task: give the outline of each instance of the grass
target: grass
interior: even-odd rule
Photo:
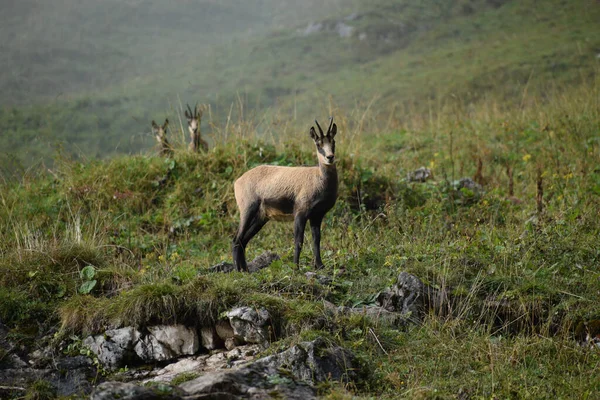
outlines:
[[[13,336],[32,340],[58,326],[62,337],[98,333],[108,328],[169,323],[203,326],[238,304],[267,308],[273,317],[274,349],[319,336],[352,349],[364,361],[370,376],[360,386],[325,385],[319,392],[331,398],[359,397],[406,398],[494,398],[592,398],[598,390],[599,352],[579,344],[581,326],[599,319],[596,299],[600,288],[597,212],[600,200],[598,83],[549,92],[547,98],[526,97],[524,104],[507,109],[490,100],[471,107],[456,99],[440,106],[432,120],[419,115],[397,127],[380,128],[366,135],[354,116],[372,112],[337,108],[340,185],[339,201],[324,221],[322,250],[331,284],[321,284],[303,274],[311,269],[311,246],[305,246],[299,271],[292,265],[293,237],[289,223],[269,223],[248,246],[249,259],[267,250],[283,255],[273,266],[253,274],[208,272],[210,266],[230,258],[230,242],[238,223],[231,182],[249,168],[262,163],[281,165],[315,164],[308,133],[291,136],[292,127],[283,126],[284,142],[262,136],[252,119],[214,126],[223,139],[204,154],[191,154],[179,143],[172,159],[151,155],[121,156],[101,161],[58,159],[50,173],[29,173],[19,180],[2,182],[0,216],[0,317]],[[347,306],[371,304],[376,294],[392,284],[400,271],[412,272],[430,286],[448,294],[450,300],[431,310],[419,326],[399,327],[361,315],[337,316],[327,311],[324,301]],[[423,165],[432,169],[434,179],[425,183],[408,183],[406,174]],[[455,187],[459,178],[477,175],[484,188],[480,194]],[[80,289],[86,278],[79,271],[91,265],[97,284],[85,295]],[[512,192],[507,167],[512,171]]]

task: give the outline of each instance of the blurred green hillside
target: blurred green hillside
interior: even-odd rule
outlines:
[[[0,32],[5,39],[0,56],[0,165],[6,175],[45,161],[57,150],[93,158],[118,153],[139,153],[154,145],[149,126],[150,120],[171,117],[173,135],[181,141],[181,104],[198,102],[212,105],[203,127],[211,142],[220,140],[211,128],[239,117],[261,121],[258,128],[266,134],[276,134],[280,123],[290,124],[297,130],[305,129],[307,122],[340,108],[356,115],[355,124],[403,124],[409,114],[434,115],[456,97],[464,104],[491,101],[504,108],[534,99],[542,102],[552,90],[594,81],[598,67],[600,4],[590,0],[565,1],[429,0],[420,2],[381,0],[366,3],[350,0],[295,2],[286,0],[222,1],[135,1],[75,2],[67,0],[50,4],[32,0],[10,4],[0,18]],[[368,108],[371,121],[361,120],[361,112]]]

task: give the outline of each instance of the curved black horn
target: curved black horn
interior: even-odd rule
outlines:
[[[316,119],[315,118],[315,122],[320,132],[321,139],[322,138],[324,137],[324,133],[321,127]]]
[[[199,112],[198,103],[196,103],[194,110],[194,115],[195,113],[194,117],[197,118],[198,118],[198,113],[199,115],[198,110]]]
[[[191,108],[190,108],[189,104],[186,103],[189,113],[190,117],[194,116],[193,115]]]
[[[330,135],[332,126],[333,126],[333,118],[331,115],[329,118],[330,122],[330,124],[327,131],[327,135]]]

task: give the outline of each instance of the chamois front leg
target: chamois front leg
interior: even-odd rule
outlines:
[[[303,213],[299,213],[295,216],[294,227],[295,250],[294,257],[294,263],[299,267],[300,254],[302,249],[304,237],[304,233],[307,220],[307,218]]]
[[[315,268],[320,269],[324,267],[321,257],[320,250],[321,226],[323,216],[314,217],[310,218],[310,222],[313,241],[313,251],[315,259]]]

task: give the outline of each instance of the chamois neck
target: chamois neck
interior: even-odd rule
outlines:
[[[327,180],[328,179],[336,179],[337,181],[337,173],[336,164],[330,164],[330,165],[319,162],[319,171],[322,178]]]

